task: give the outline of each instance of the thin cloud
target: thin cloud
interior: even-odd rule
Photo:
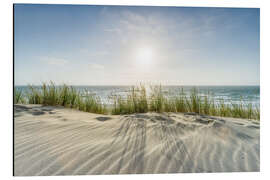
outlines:
[[[106,68],[102,65],[94,63],[90,63],[88,66],[90,69],[95,70],[103,70]]]
[[[113,28],[109,29],[104,29],[105,32],[108,32],[120,34],[122,33],[121,29],[117,28]]]
[[[68,63],[69,61],[65,59],[58,58],[52,57],[43,57],[42,56],[41,61],[49,65],[64,65]]]
[[[80,53],[81,53],[87,56],[88,57],[94,58],[99,57],[105,56],[110,54],[109,53],[108,51],[94,51],[87,49],[83,48],[85,49],[80,49]],[[111,43],[108,39],[106,42],[107,43]]]

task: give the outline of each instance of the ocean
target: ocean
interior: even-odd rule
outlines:
[[[192,88],[196,87],[198,91],[200,96],[210,95],[216,103],[222,98],[227,105],[232,103],[239,104],[240,102],[245,103],[252,103],[256,107],[260,107],[260,86],[162,86],[162,90],[166,96],[171,97],[179,93],[182,88],[186,95],[189,95],[192,89]],[[112,104],[112,99],[108,97],[116,94],[125,96],[130,90],[131,86],[72,86],[76,89],[80,91],[84,94],[90,94],[95,95],[100,97],[102,102],[106,104]],[[25,94],[28,90],[28,86],[15,86],[16,89],[23,92]],[[150,92],[147,86],[147,92]]]

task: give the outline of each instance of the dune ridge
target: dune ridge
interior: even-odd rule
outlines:
[[[53,175],[73,175],[104,174],[179,173],[206,172],[244,172],[260,170],[260,136],[259,132],[260,126],[258,121],[240,119],[215,117],[200,115],[193,113],[149,113],[126,115],[99,115],[61,107],[34,105],[15,105],[14,134],[14,164],[14,171],[16,176]]]

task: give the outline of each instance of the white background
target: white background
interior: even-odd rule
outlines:
[[[131,180],[140,178],[141,179],[181,179],[205,179],[209,180],[214,179],[222,180],[233,179],[243,179],[247,180],[252,179],[270,179],[270,169],[269,165],[270,157],[270,125],[270,71],[269,55],[270,49],[269,39],[270,29],[270,4],[268,0],[1,0],[0,9],[0,73],[0,147],[0,179],[70,179],[95,179],[100,180],[109,179],[116,180],[127,179]],[[71,4],[95,4],[134,5],[147,5],[170,6],[180,6],[233,7],[255,7],[260,8],[261,26],[260,36],[261,52],[260,64],[261,106],[261,172],[255,173],[210,173],[188,174],[167,174],[145,175],[109,175],[87,176],[62,176],[40,177],[12,177],[13,166],[12,151],[13,145],[12,141],[13,133],[12,120],[12,110],[13,66],[13,58],[12,54],[13,50],[13,3],[38,3]]]

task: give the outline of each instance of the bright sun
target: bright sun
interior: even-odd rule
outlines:
[[[144,65],[148,65],[152,63],[153,59],[153,50],[151,48],[147,47],[143,47],[139,49],[138,50],[137,55],[137,59],[140,64]]]

